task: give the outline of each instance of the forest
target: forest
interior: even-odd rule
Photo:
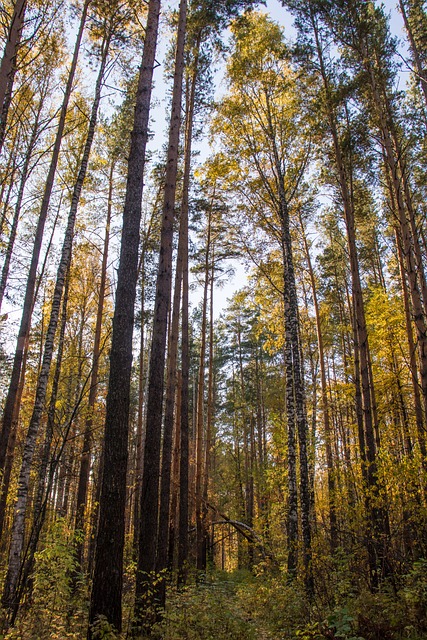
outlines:
[[[427,8],[425,0],[399,0],[394,7],[372,0],[284,0],[261,2],[245,0],[3,0],[0,19],[0,640],[126,639],[179,640],[422,640],[427,634]]]

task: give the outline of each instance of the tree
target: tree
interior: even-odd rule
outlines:
[[[4,140],[8,110],[10,102],[9,96],[11,95],[16,68],[18,50],[21,38],[27,4],[27,0],[17,0],[14,6],[13,12],[9,26],[2,59],[0,65],[0,153],[2,148]]]
[[[140,529],[139,552],[137,570],[135,612],[136,625],[139,625],[148,602],[144,602],[156,567],[159,497],[159,482],[164,375],[168,316],[169,312],[172,275],[172,258],[173,230],[180,130],[185,37],[187,6],[186,0],[180,0],[172,98],[162,217],[162,221],[153,323],[153,332],[150,357],[147,405],[147,411],[140,513],[144,514]]]
[[[62,104],[50,163],[48,171],[36,229],[23,306],[23,310],[14,357],[13,366],[3,414],[2,429],[0,440],[0,468],[4,468],[7,449],[12,427],[15,407],[21,376],[23,375],[22,368],[25,346],[29,336],[36,284],[37,271],[42,244],[44,229],[47,217],[65,124],[66,117],[77,65],[78,57],[89,5],[89,0],[84,4],[75,44],[72,62],[68,76]]]
[[[110,6],[110,12],[103,19],[105,28],[100,48],[100,62],[89,124],[80,166],[73,192],[56,279],[48,327],[47,328],[41,368],[37,383],[34,406],[27,433],[18,485],[17,499],[13,522],[8,569],[4,587],[3,602],[8,609],[14,608],[24,545],[25,521],[31,466],[46,396],[55,338],[65,280],[71,261],[73,240],[77,211],[86,174],[97,121],[102,89],[111,45],[115,34],[123,25],[123,17]]]
[[[312,592],[311,557],[311,535],[307,443],[307,424],[299,329],[298,306],[290,225],[290,206],[300,184],[307,160],[304,144],[294,144],[296,128],[303,126],[297,115],[300,106],[290,88],[292,82],[280,29],[261,16],[244,18],[235,25],[235,51],[228,70],[232,84],[230,95],[222,101],[220,116],[223,123],[216,131],[221,132],[228,152],[239,153],[240,160],[235,155],[233,169],[249,188],[246,192],[251,202],[250,188],[262,188],[262,225],[270,229],[281,249],[283,264],[283,292],[285,331],[287,420],[288,436],[288,485],[289,496],[288,519],[288,571],[291,576],[296,574],[298,528],[296,466],[296,433],[298,433],[299,450],[302,530],[304,553],[304,564],[307,591]]]
[[[132,340],[138,264],[139,232],[141,216],[141,201],[151,95],[152,80],[154,68],[160,6],[160,0],[149,0],[144,49],[139,74],[129,158],[118,276],[110,358],[110,368],[104,439],[104,457],[103,468],[109,471],[102,473],[99,517],[89,620],[88,638],[92,638],[96,622],[104,617],[120,632],[122,623],[122,602],[124,529],[124,515],[126,492],[126,475],[128,451],[128,429],[130,382],[132,357]]]

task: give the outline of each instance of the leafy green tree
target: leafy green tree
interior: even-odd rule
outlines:
[[[215,130],[221,135],[235,179],[243,186],[244,194],[248,201],[260,199],[262,204],[257,214],[264,229],[268,230],[280,247],[283,264],[283,291],[285,330],[287,422],[288,432],[288,485],[289,495],[288,524],[288,571],[291,576],[297,572],[298,509],[296,464],[297,456],[296,433],[298,434],[301,502],[301,514],[304,566],[307,590],[312,592],[311,559],[311,534],[307,444],[307,422],[298,315],[298,305],[290,224],[293,202],[300,186],[307,162],[307,143],[303,136],[296,136],[297,129],[301,134],[304,129],[300,102],[292,88],[296,82],[287,60],[285,47],[280,29],[260,14],[244,17],[234,25],[234,50],[229,65],[230,92],[221,102]]]

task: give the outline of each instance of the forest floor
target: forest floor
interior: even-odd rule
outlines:
[[[166,612],[149,636],[150,640],[427,640],[427,562],[421,561],[400,589],[385,589],[374,594],[366,590],[356,592],[353,585],[335,572],[326,576],[333,588],[318,591],[314,599],[308,602],[298,581],[289,585],[281,572],[261,571],[256,576],[247,571],[224,572],[213,570],[197,580],[192,576],[184,590],[169,587]],[[58,580],[58,575],[44,574],[39,570],[30,603],[22,607],[16,626],[5,636],[0,635],[0,640],[85,640],[87,627],[88,594],[86,588],[74,596],[68,591],[66,581]],[[126,581],[123,632],[119,635],[103,628],[99,637],[105,640],[124,640],[129,639],[133,607],[134,575],[129,575]]]
[[[254,607],[253,591],[258,581],[246,572],[237,571],[232,573],[216,572],[205,581],[188,587],[182,592],[173,592],[170,596],[165,617],[158,630],[158,638],[164,640],[176,640],[180,639],[195,640],[277,640],[284,637],[282,632],[277,636],[269,626],[268,620],[269,616],[268,603],[258,602]]]

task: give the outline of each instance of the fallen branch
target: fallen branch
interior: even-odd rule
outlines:
[[[214,524],[228,524],[235,528],[248,542],[256,547],[260,552],[264,560],[270,560],[275,566],[279,565],[273,554],[269,549],[267,549],[261,537],[256,532],[254,529],[245,523],[231,519],[221,512],[214,506],[206,502],[207,507],[220,517],[222,519],[211,523]]]

